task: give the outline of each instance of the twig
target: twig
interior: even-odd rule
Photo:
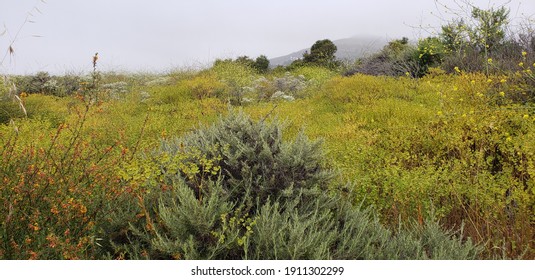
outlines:
[[[268,116],[270,116],[273,112],[278,106],[278,104],[274,104],[276,105],[264,116],[260,122],[262,122],[262,123],[266,120]]]

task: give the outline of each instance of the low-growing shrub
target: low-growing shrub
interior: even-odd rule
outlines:
[[[7,124],[12,119],[23,117],[24,117],[24,113],[21,109],[20,107],[20,103],[16,100],[13,99],[13,98],[6,95],[0,95],[0,124]]]
[[[193,164],[197,166],[197,170],[205,170],[205,160],[212,160],[220,169],[220,174],[204,173],[195,174],[195,177],[207,176],[214,179],[221,175],[223,185],[236,201],[241,201],[246,193],[263,201],[270,197],[278,197],[283,190],[289,188],[296,191],[303,188],[310,188],[324,185],[332,175],[330,171],[323,166],[323,153],[320,147],[321,141],[311,141],[301,132],[293,142],[283,142],[281,128],[278,123],[256,122],[242,113],[231,113],[229,117],[222,119],[216,124],[208,128],[198,130],[182,138],[162,142],[161,152],[172,156],[181,153],[191,154],[197,151],[206,158],[193,159]],[[197,182],[203,178],[196,178]]]
[[[228,87],[223,83],[214,75],[200,75],[196,77],[183,82],[189,90],[194,98],[199,99],[219,97],[220,98],[225,97],[225,93],[228,92]]]
[[[33,94],[37,93],[57,96],[61,97],[73,95],[81,88],[81,83],[84,83],[84,78],[80,76],[70,74],[62,76],[52,76],[46,72],[39,72],[34,75],[16,77],[16,82],[19,93]]]
[[[246,88],[250,86],[252,82],[256,77],[256,71],[251,67],[238,61],[226,60],[216,60],[212,68],[206,71],[210,74],[214,74],[216,78],[228,88],[227,93],[227,99],[230,103],[239,105],[242,104]]]
[[[511,76],[491,76],[469,73],[459,70],[456,75],[442,75],[420,79],[374,77],[362,75],[334,79],[324,87],[325,93],[317,96],[319,108],[338,117],[329,119],[331,126],[321,126],[327,118],[306,123],[313,133],[325,138],[335,166],[341,168],[344,175],[355,183],[355,190],[364,200],[365,205],[374,205],[383,223],[395,226],[401,221],[412,219],[423,221],[433,212],[445,227],[458,229],[464,221],[466,235],[478,242],[487,242],[486,257],[532,258],[534,251],[533,235],[534,231],[532,213],[534,208],[532,156],[533,151],[534,121],[532,108],[510,101],[515,83],[510,82]]]
[[[429,66],[437,59],[436,54],[430,50],[431,46],[431,39],[424,40],[420,42],[419,46],[410,45],[407,37],[398,40],[394,40],[390,42],[378,53],[370,57],[363,59],[361,63],[356,66],[356,69],[351,69],[345,73],[348,75],[358,73],[377,76],[409,76],[414,78],[418,78],[425,75]]]
[[[243,211],[247,206],[243,203],[235,203],[223,189],[220,181],[212,181],[205,186],[209,189],[206,196],[200,201],[194,190],[183,181],[176,180],[170,190],[162,192],[152,216],[144,226],[132,227],[127,243],[117,247],[128,258],[162,259],[323,259],[476,259],[483,249],[479,246],[475,245],[469,240],[464,241],[454,233],[442,230],[434,221],[428,221],[422,226],[418,225],[406,227],[394,232],[385,228],[373,214],[349,204],[346,197],[317,192],[312,196],[301,193],[288,199],[281,198],[258,203],[257,211],[250,213]]]
[[[292,99],[305,89],[309,84],[304,75],[294,76],[288,72],[282,77],[273,77],[271,80],[265,77],[261,77],[253,82],[253,84],[250,90],[254,97],[259,100],[267,100],[271,99],[282,98],[280,96],[286,97],[286,99]]]
[[[25,107],[19,95],[17,95],[17,90],[16,86],[10,77],[4,76],[0,78],[0,124],[6,124],[11,120],[16,118],[25,116],[26,114]]]
[[[36,119],[45,119],[51,122],[53,127],[56,127],[65,122],[69,113],[68,103],[73,104],[74,101],[53,96],[38,94],[32,94],[22,98],[26,108],[28,117]]]

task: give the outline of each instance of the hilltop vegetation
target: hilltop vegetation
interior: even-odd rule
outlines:
[[[267,69],[265,57],[217,61],[209,70],[178,71],[162,75],[99,73],[96,67],[89,76],[52,77],[44,73],[23,77],[11,77],[2,81],[0,107],[0,259],[423,259],[452,259],[535,258],[535,208],[535,123],[534,96],[535,38],[520,36],[508,40],[498,27],[491,39],[484,23],[487,18],[506,16],[506,10],[474,11],[477,26],[446,25],[440,37],[424,39],[414,46],[404,39],[391,41],[380,53],[345,68],[334,59],[335,49],[324,39],[300,60],[286,68]]]

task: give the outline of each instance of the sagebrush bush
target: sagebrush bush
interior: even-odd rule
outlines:
[[[204,186],[208,189],[204,198],[200,200],[195,191],[183,180],[176,179],[170,190],[160,192],[158,204],[145,223],[131,228],[127,242],[117,247],[124,257],[150,259],[320,259],[476,259],[483,249],[469,241],[464,241],[454,233],[442,230],[437,223],[430,220],[423,226],[418,225],[400,228],[396,233],[384,227],[372,213],[351,205],[343,195],[332,195],[322,192],[304,195],[302,191],[289,197],[282,196],[278,199],[268,200],[263,203],[257,200],[258,206],[256,211],[252,213],[246,212],[247,203],[235,203],[221,185],[221,181],[211,181]]]
[[[269,197],[277,198],[284,189],[298,189],[324,185],[333,174],[323,166],[323,153],[321,149],[321,141],[311,141],[301,132],[293,142],[283,142],[281,128],[277,122],[269,123],[265,121],[256,122],[242,113],[231,113],[228,118],[223,118],[217,123],[208,128],[200,129],[184,137],[163,142],[160,152],[172,155],[182,152],[190,153],[197,150],[209,160],[214,160],[220,169],[220,174],[214,175],[209,173],[210,178],[221,176],[223,185],[238,202],[247,193],[264,201]],[[196,159],[193,163],[202,171],[203,163]],[[195,176],[206,176],[206,174],[200,173]]]
[[[464,242],[452,233],[441,229],[436,222],[429,220],[422,226],[414,226],[402,228],[395,233],[381,225],[378,219],[372,213],[349,204],[343,196],[328,196],[324,194],[318,194],[314,200],[300,200],[300,198],[282,204],[278,202],[265,204],[255,222],[254,230],[251,235],[248,251],[250,258],[257,259],[475,259],[481,251],[481,247],[473,245],[471,241]]]

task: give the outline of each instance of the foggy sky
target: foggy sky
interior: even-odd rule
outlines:
[[[95,52],[100,52],[99,69],[105,71],[164,71],[179,67],[197,67],[206,65],[215,59],[245,55],[253,57],[263,54],[271,58],[284,55],[312,45],[318,39],[329,39],[334,40],[360,35],[374,35],[389,39],[405,36],[411,38],[425,37],[433,34],[433,28],[437,28],[452,16],[432,0],[374,0],[370,1],[348,0],[167,0],[46,0],[0,0],[0,34],[7,30],[0,38],[0,57],[3,61],[0,67],[0,73],[30,74],[39,71],[48,71],[56,74],[88,72],[91,68],[91,58]],[[530,18],[534,20],[535,0],[511,0],[508,5],[513,19]],[[483,8],[501,5],[509,1],[473,0],[474,5]],[[453,0],[440,0],[451,9],[457,7]],[[6,55],[9,46],[14,39],[14,56]],[[15,35],[22,25],[21,30],[15,40]],[[33,21],[23,24],[26,19]]]

